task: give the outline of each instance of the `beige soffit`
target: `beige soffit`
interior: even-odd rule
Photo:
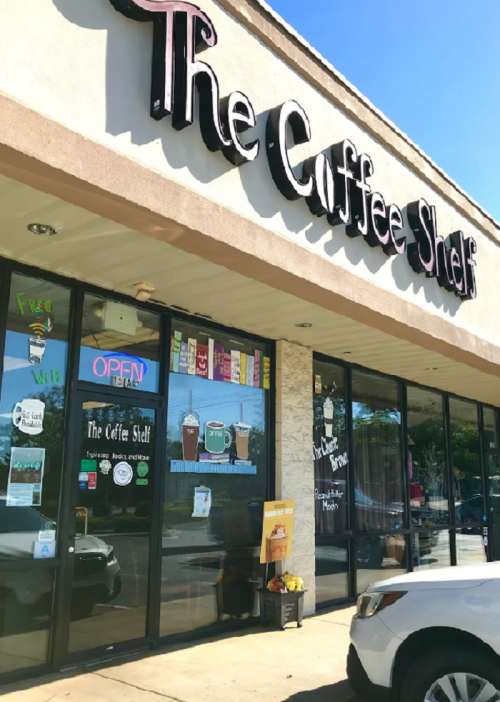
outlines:
[[[283,339],[365,367],[494,405],[500,396],[500,365],[495,376],[406,340],[391,335],[249,277],[154,238],[129,229],[55,197],[0,176],[0,211],[3,217],[0,232],[0,251],[13,259],[131,296],[136,294],[135,284],[140,279],[154,282],[157,301],[174,309],[180,307],[210,324],[211,320],[271,339]],[[96,330],[94,335],[85,333],[82,344],[105,350],[116,350],[144,340],[151,350],[151,343],[158,339],[154,320],[150,317],[150,323],[137,329],[133,337],[116,332]],[[58,231],[56,236],[47,238],[33,235],[26,226],[33,221],[50,221]],[[67,316],[66,295],[56,297],[56,319]],[[28,293],[35,285],[26,279],[23,287]],[[303,321],[313,324],[310,328],[296,327]]]
[[[460,212],[495,241],[500,242],[500,224],[451,178],[426,154],[400,130],[302,37],[262,0],[217,0],[219,4],[245,26],[292,68],[364,129],[371,134],[402,161],[423,180],[436,190]]]
[[[495,376],[500,376],[500,352],[497,346],[370,283],[265,228],[185,187],[102,145],[92,141],[5,96],[0,93],[0,174],[83,208],[106,219],[192,254],[271,287],[387,334]],[[144,279],[135,260],[131,260],[137,271],[136,283]],[[3,248],[3,254],[22,261],[18,254],[9,253]]]

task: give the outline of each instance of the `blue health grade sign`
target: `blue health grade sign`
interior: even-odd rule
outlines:
[[[38,541],[34,543],[34,559],[55,558],[56,556],[56,541],[48,542]]]

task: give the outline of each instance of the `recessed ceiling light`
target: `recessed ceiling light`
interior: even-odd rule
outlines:
[[[52,236],[57,234],[57,230],[49,225],[37,223],[33,223],[28,225],[28,230],[32,233],[42,236]]]
[[[428,371],[437,371],[438,369],[438,367],[429,367],[425,369]]]
[[[345,351],[341,353],[343,353],[343,355],[351,355],[351,352],[349,351]]]
[[[295,324],[296,327],[303,328],[309,328],[313,326],[312,323],[306,322],[302,322],[304,323],[299,323]]]

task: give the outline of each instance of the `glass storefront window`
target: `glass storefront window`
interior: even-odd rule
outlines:
[[[450,424],[455,513],[457,524],[474,522],[482,523],[485,512],[483,498],[483,486],[481,466],[481,455],[477,404],[450,397],[449,403],[450,411]]]
[[[456,538],[457,565],[468,565],[487,562],[487,549],[481,527],[471,528],[457,529]]]
[[[313,402],[314,418],[313,439],[315,511],[315,530],[317,535],[341,533],[347,530],[347,494],[348,459],[346,438],[345,369],[340,366],[315,360],[313,367]]]
[[[449,532],[446,530],[436,530],[434,531],[420,531],[412,535],[413,553],[413,567],[415,571],[427,569],[446,567],[451,565]]]
[[[356,526],[358,531],[391,531],[402,527],[404,510],[403,499],[400,438],[401,422],[401,414],[398,383],[394,381],[360,371],[353,371],[352,378],[354,458]]]
[[[218,621],[230,619],[244,619],[258,614],[258,589],[263,585],[264,567],[259,562],[260,550],[256,548],[233,548],[219,551],[164,556],[162,564],[160,636],[166,636],[207,627]]]
[[[437,393],[409,386],[407,392],[408,455],[407,459],[412,525],[420,527],[449,523],[448,486],[443,408],[443,397]]]
[[[348,541],[336,541],[329,543],[317,542],[315,552],[315,570],[316,604],[318,605],[347,597],[349,593],[348,574],[349,569],[348,564]]]
[[[270,382],[270,354],[266,345],[211,329],[174,320],[172,324],[171,367],[169,382],[167,443],[168,462],[163,522],[163,546],[171,548],[258,542],[261,537],[263,505],[268,489],[268,454],[269,430],[267,416]]]
[[[363,592],[373,582],[387,579],[405,573],[407,569],[407,546],[406,537],[401,534],[371,537],[359,537],[355,539],[357,575],[357,587],[358,593]]]
[[[490,499],[495,500],[500,497],[500,461],[498,433],[496,419],[496,412],[493,408],[483,408],[483,439],[484,453],[486,458],[488,481],[489,479],[489,491]]]
[[[10,571],[6,568],[0,568],[0,674],[8,673],[46,663],[48,654],[53,592],[54,568],[44,568]]]
[[[111,386],[138,389],[143,391],[158,392],[160,359],[160,315],[152,312],[90,294],[85,294],[83,311],[79,379]]]
[[[43,538],[52,545],[45,547],[51,550],[56,539],[62,464],[64,424],[65,386],[67,361],[70,300],[70,291],[64,287],[23,275],[13,274],[9,301],[0,410],[0,558],[36,558]]]

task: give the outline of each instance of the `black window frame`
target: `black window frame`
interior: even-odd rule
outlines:
[[[275,500],[275,467],[276,341],[219,323],[205,315],[152,301],[142,302],[124,294],[9,259],[0,256],[0,395],[2,391],[4,355],[12,274],[18,274],[60,285],[70,290],[68,349],[65,389],[64,431],[62,437],[64,466],[71,465],[69,459],[74,441],[74,418],[79,410],[76,403],[78,391],[105,394],[111,399],[125,398],[139,405],[143,403],[157,403],[159,407],[156,442],[159,480],[153,497],[148,599],[148,640],[152,647],[173,641],[190,641],[200,636],[196,630],[160,638],[159,630],[161,597],[161,568],[163,556],[171,554],[171,549],[163,549],[161,536],[166,464],[167,411],[170,361],[170,338],[174,319],[259,343],[268,346],[270,361],[270,387],[266,405],[266,444],[268,469],[265,501]],[[139,389],[114,387],[79,379],[82,319],[85,293],[150,312],[158,313],[160,317],[160,359],[158,389],[154,392]],[[0,676],[3,683],[24,679],[28,676],[56,672],[65,661],[61,627],[66,615],[64,611],[64,598],[68,596],[61,578],[66,567],[67,551],[61,547],[63,533],[67,532],[70,516],[64,505],[69,503],[70,485],[69,470],[61,470],[59,529],[57,558],[42,560],[1,561],[13,571],[47,568],[54,568],[54,591],[64,596],[53,599],[50,629],[50,648],[46,663]],[[242,627],[242,622],[232,620],[213,624],[210,628],[210,635]],[[214,544],[207,547],[186,548],[186,553],[205,551],[220,551],[221,545]],[[261,545],[253,542],[247,545],[253,547]]]
[[[500,408],[493,405],[468,398],[431,386],[408,380],[335,357],[318,352],[313,352],[313,360],[311,392],[314,392],[315,361],[332,364],[345,368],[346,376],[346,418],[347,442],[349,457],[347,480],[348,484],[348,532],[326,535],[315,534],[315,543],[325,545],[336,540],[349,540],[349,596],[340,600],[328,600],[316,606],[318,611],[343,602],[353,602],[358,595],[357,582],[356,551],[357,541],[366,536],[379,536],[404,535],[406,546],[405,554],[407,571],[411,572],[414,568],[414,535],[445,531],[449,532],[450,556],[450,566],[457,566],[457,556],[456,533],[464,526],[456,523],[453,495],[452,460],[449,398],[467,402],[476,406],[478,415],[478,425],[480,441],[480,449],[481,473],[486,521],[467,523],[466,528],[480,531],[481,535],[489,537],[486,548],[487,562],[493,560],[492,521],[489,488],[489,479],[484,446],[484,433],[483,412],[486,407],[495,413],[497,431],[500,432]],[[355,460],[353,439],[352,392],[352,371],[359,371],[398,382],[401,407],[400,442],[405,522],[402,529],[384,532],[356,533],[354,488]],[[408,442],[407,438],[408,416],[407,391],[411,387],[439,394],[442,398],[446,467],[446,476],[448,483],[449,523],[424,527],[418,527],[412,524],[410,504],[410,482],[408,476]]]

